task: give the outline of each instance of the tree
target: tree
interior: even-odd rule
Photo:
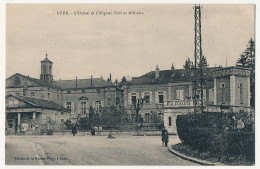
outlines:
[[[118,107],[114,105],[112,105],[102,108],[100,115],[100,121],[102,124],[104,126],[109,129],[119,129],[118,127],[124,123],[125,122],[125,118],[127,118],[127,114],[124,110],[122,106]]]
[[[127,77],[123,76],[120,83],[122,84],[126,84],[127,82],[126,78]]]
[[[208,68],[209,64],[208,64],[205,56],[203,55],[201,59],[201,61],[198,66],[199,68],[202,67],[204,69]]]
[[[118,84],[118,80],[116,79],[114,83],[116,86]]]
[[[139,118],[139,113],[143,106],[145,99],[143,98],[135,99],[137,98],[133,98],[131,99],[132,103],[131,107],[130,107],[132,111],[134,111],[135,115],[135,119],[136,125],[139,121],[140,117]]]
[[[250,81],[250,89],[251,95],[250,102],[252,107],[255,107],[255,43],[251,38],[244,52],[241,54],[239,59],[237,60],[236,65],[238,67],[251,68]]]
[[[193,63],[191,61],[189,57],[185,62],[184,66],[183,64],[184,69],[191,69],[193,67]]]
[[[67,119],[64,123],[66,127],[66,130],[70,130],[72,127],[72,125],[71,120]]]

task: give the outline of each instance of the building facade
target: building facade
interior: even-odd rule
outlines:
[[[114,104],[119,104],[122,100],[122,93],[120,89],[109,80],[107,81],[102,78],[93,78],[92,76],[88,79],[60,80],[53,80],[52,69],[53,62],[49,61],[47,54],[45,59],[41,61],[41,73],[39,79],[34,78],[17,73],[11,76],[6,79],[6,114],[7,124],[6,126],[8,133],[15,133],[19,132],[30,133],[31,129],[35,129],[35,124],[30,127],[23,127],[26,126],[30,126],[32,123],[27,120],[28,124],[23,124],[23,117],[34,117],[29,120],[35,121],[39,124],[45,124],[46,122],[45,116],[47,116],[58,125],[63,123],[69,118],[74,124],[79,117],[84,117],[88,116],[90,108],[91,107],[97,111],[102,107]],[[29,106],[34,104],[35,101],[40,104],[45,103],[45,107],[39,110],[38,106],[34,107]],[[25,102],[31,109],[24,109],[20,103]],[[56,105],[56,109],[49,110],[48,104],[52,105]],[[41,126],[36,128],[40,130]],[[29,101],[28,99],[34,99]],[[61,106],[64,109],[60,109]]]
[[[173,70],[175,69],[159,71],[158,65],[155,70],[148,73],[142,76],[134,78],[124,87],[124,93],[125,107],[131,115],[134,111],[132,108],[133,100],[141,98],[145,100],[142,109],[140,110],[140,114],[144,122],[149,122],[152,113],[155,112],[162,114],[164,125],[170,133],[176,133],[176,119],[178,115],[194,112],[194,87],[193,89],[194,75],[191,69],[185,69]],[[205,82],[203,86],[203,95],[204,111],[213,112],[218,112],[222,111],[229,112],[238,112],[241,110],[249,111],[250,105],[250,69],[235,67],[228,67],[224,68],[216,67],[204,69],[203,72],[203,78]],[[225,106],[225,110],[221,109]]]
[[[45,59],[41,61],[41,73],[39,79],[34,78],[17,73],[6,79],[6,108],[7,130],[9,133],[26,132],[31,133],[36,127],[39,131],[42,126],[47,123],[46,117],[58,125],[62,124],[69,118],[74,124],[79,117],[87,117],[91,106],[97,113],[103,107],[118,104],[123,105],[128,114],[129,118],[135,121],[136,115],[133,104],[137,100],[143,99],[143,104],[139,114],[142,125],[150,125],[153,123],[163,123],[170,133],[176,133],[176,119],[178,115],[194,112],[194,90],[193,86],[194,80],[194,75],[192,69],[179,69],[175,70],[173,66],[170,70],[159,70],[158,65],[155,70],[147,73],[139,77],[135,77],[130,81],[120,86],[112,83],[111,77],[107,80],[100,78],[77,79],[69,80],[54,80],[52,73],[53,64],[46,55]],[[250,105],[250,69],[235,67],[228,67],[224,68],[216,67],[212,67],[203,70],[203,78],[205,82],[203,86],[203,95],[204,111],[213,112],[218,112],[222,111],[231,112],[237,112],[241,110],[249,111]],[[226,108],[222,110],[224,105]]]

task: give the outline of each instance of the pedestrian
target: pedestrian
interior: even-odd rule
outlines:
[[[77,132],[76,125],[74,124],[72,128],[72,133],[74,137]]]
[[[95,134],[95,130],[93,125],[91,128],[91,135],[94,136]]]
[[[167,148],[169,139],[168,136],[168,132],[165,127],[164,125],[162,132],[162,147],[164,144]]]

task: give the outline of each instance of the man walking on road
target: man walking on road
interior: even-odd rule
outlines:
[[[165,127],[164,125],[162,132],[162,147],[164,143],[166,148],[168,145],[169,137],[168,136],[168,132]]]
[[[72,128],[72,133],[74,137],[77,132],[76,125],[74,124]]]

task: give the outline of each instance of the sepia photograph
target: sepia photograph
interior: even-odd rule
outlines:
[[[4,157],[6,166],[32,165],[134,166],[255,166],[255,16],[256,8],[255,4],[114,4],[28,4],[6,3],[5,8],[5,85],[4,120],[5,144]]]

